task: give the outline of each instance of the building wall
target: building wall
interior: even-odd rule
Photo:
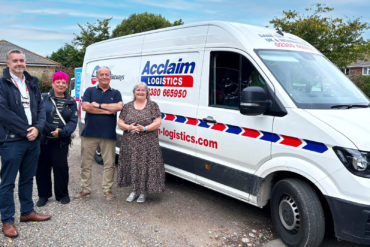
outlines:
[[[350,68],[349,71],[349,75],[354,76],[361,76],[362,74],[362,68]]]

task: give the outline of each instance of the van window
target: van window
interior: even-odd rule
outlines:
[[[363,107],[368,107],[369,101],[363,93],[339,70],[327,59],[322,55],[305,52],[295,51],[271,50],[258,50],[257,53],[262,60],[298,107],[304,109],[321,109],[340,108]]]
[[[209,97],[209,106],[237,109],[239,108],[240,98],[240,93],[246,86],[256,86],[265,87],[265,81],[254,67],[245,57],[238,53],[221,51],[219,52],[211,52],[210,74]]]

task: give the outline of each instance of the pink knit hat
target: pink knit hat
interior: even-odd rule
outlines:
[[[65,80],[67,85],[68,85],[69,80],[69,76],[64,72],[62,71],[58,71],[60,72],[55,72],[52,77],[52,81],[54,84],[54,81],[59,80]]]

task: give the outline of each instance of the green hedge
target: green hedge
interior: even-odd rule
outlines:
[[[370,76],[350,76],[350,79],[366,94],[370,99]]]

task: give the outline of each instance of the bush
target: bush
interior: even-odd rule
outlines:
[[[370,76],[365,76],[359,75],[353,76],[353,75],[349,77],[352,81],[353,82],[370,98]]]
[[[370,76],[362,76],[364,81],[364,84],[370,84]]]
[[[41,93],[44,93],[49,92],[52,87],[51,84],[52,86],[52,82],[51,80],[47,81],[49,80],[40,80],[39,83],[39,85]]]
[[[364,80],[364,76],[360,75],[351,75],[350,74],[349,79],[353,82],[360,88],[362,88],[363,87],[365,82]]]
[[[361,89],[362,89],[362,90],[370,99],[370,76],[363,76],[365,77],[364,79],[364,83]]]
[[[51,88],[52,81],[51,80],[51,75],[48,75],[50,74],[44,72],[41,76],[41,78],[39,78],[39,85],[41,93],[49,92],[49,91]]]

